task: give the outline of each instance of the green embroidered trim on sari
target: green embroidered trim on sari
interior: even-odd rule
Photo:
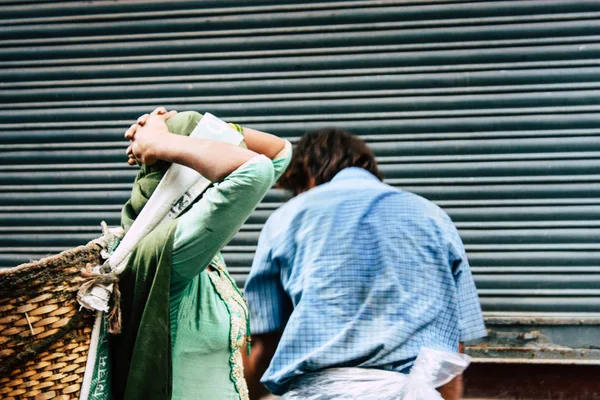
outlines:
[[[226,270],[224,265],[220,257],[216,256],[210,264],[217,270],[209,272],[209,276],[213,284],[215,289],[226,305],[230,315],[230,357],[229,361],[231,370],[230,376],[240,396],[241,400],[248,400],[249,396],[246,382],[244,378],[243,365],[243,361],[241,351],[247,340],[249,320],[249,311],[245,300],[238,289],[235,283]]]

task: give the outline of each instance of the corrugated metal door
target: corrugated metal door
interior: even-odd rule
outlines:
[[[305,130],[334,125],[360,134],[375,151],[389,184],[419,193],[443,206],[453,218],[466,244],[485,311],[561,311],[600,312],[600,2],[567,0],[475,2],[435,1],[279,1],[170,1],[68,2],[2,2],[0,36],[0,266],[8,267],[83,243],[98,235],[100,220],[118,225],[120,207],[128,197],[135,170],[125,165],[123,131],[139,115],[161,104],[176,110],[208,110],[221,117],[296,140]],[[224,252],[232,272],[242,282],[249,268],[260,228],[272,210],[285,200],[284,194],[273,190]]]

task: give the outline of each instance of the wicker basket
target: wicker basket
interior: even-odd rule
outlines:
[[[29,263],[7,270],[0,271],[0,399],[79,399],[90,343],[94,314],[80,308],[76,298],[78,289],[83,281],[81,271],[87,266],[101,264],[100,245],[91,243],[38,261]]]

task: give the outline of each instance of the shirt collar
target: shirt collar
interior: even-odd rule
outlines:
[[[333,177],[332,181],[358,179],[370,179],[374,180],[379,181],[379,179],[371,173],[363,168],[357,167],[349,167],[340,171]]]

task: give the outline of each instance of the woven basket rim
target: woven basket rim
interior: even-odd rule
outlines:
[[[14,267],[9,267],[4,269],[0,269],[0,276],[10,275],[19,272],[25,271],[39,267],[40,263],[47,263],[55,261],[63,256],[68,254],[73,255],[86,251],[93,250],[92,246],[96,246],[98,250],[102,248],[102,246],[94,241],[91,241],[85,245],[77,246],[77,247],[65,250],[57,254],[47,256],[38,260],[34,260],[27,263],[24,263]]]

